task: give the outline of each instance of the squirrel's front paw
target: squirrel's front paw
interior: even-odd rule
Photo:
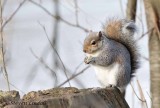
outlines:
[[[90,56],[91,57],[85,57],[84,62],[87,64],[94,63],[95,61],[95,59],[94,58]]]
[[[116,85],[110,84],[106,86],[106,88],[109,87],[113,87],[113,88],[117,86],[114,86]]]

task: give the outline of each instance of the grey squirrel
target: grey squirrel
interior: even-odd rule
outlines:
[[[126,87],[129,83],[135,72],[139,67],[138,49],[134,39],[133,36],[136,31],[136,27],[135,22],[124,19],[111,19],[104,25],[103,30],[98,32],[94,32],[90,31],[88,36],[85,38],[83,46],[83,50],[86,54],[84,61],[87,64],[91,64],[94,68],[99,81],[103,87],[112,86],[117,86],[120,90],[124,97]]]

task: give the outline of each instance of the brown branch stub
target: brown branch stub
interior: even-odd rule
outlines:
[[[126,16],[127,14],[127,19],[135,21],[136,17],[136,12],[137,4],[137,0],[128,0],[128,4],[126,14],[127,12]]]

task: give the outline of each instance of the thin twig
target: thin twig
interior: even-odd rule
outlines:
[[[77,0],[74,0],[75,6],[75,14],[76,20],[76,24],[79,25],[78,18],[78,7]]]
[[[149,61],[149,58],[146,57],[142,55],[140,55],[144,60]]]
[[[79,88],[80,87],[84,88],[84,86],[82,82],[78,79],[74,78],[76,79],[73,80],[79,84]],[[66,67],[66,70],[68,74],[69,77],[70,75],[70,77],[74,75],[74,70],[73,72],[69,69]],[[62,67],[61,69],[60,67],[59,69],[63,71]]]
[[[10,83],[9,82],[10,85],[22,93],[25,94],[25,92],[16,87],[14,84]]]
[[[16,10],[11,14],[13,15],[9,15],[11,16],[6,20],[2,26],[2,31],[4,28],[8,23],[9,22],[10,22],[15,15],[20,9],[27,0],[23,0],[19,5]]]
[[[39,62],[45,66],[54,76],[55,78],[55,82],[57,82],[57,77],[56,72],[49,67],[44,61],[43,59],[38,57],[33,51],[34,50],[30,49],[31,52],[34,57],[38,60],[39,60]]]
[[[132,108],[134,108],[134,104],[135,106],[134,102],[135,103],[134,93],[132,89]]]
[[[81,74],[85,72],[83,71],[85,71],[91,66],[88,66],[86,67],[76,74],[72,76],[68,79],[59,85],[58,87],[61,87],[62,86],[69,81]]]
[[[63,17],[53,15],[51,12],[50,12],[44,7],[40,4],[37,4],[39,3],[32,1],[34,0],[29,0],[31,3],[37,6],[47,13],[48,15],[56,19],[58,19],[67,24],[68,25],[79,28],[86,32],[90,31],[89,30],[79,25],[75,24],[73,24],[62,18]]]
[[[141,97],[140,99],[134,89],[133,85],[130,83],[132,89],[134,93],[139,100],[143,102],[146,102],[146,100],[142,100]]]
[[[59,36],[58,37],[59,32],[58,34],[59,28],[59,19],[55,19],[53,27],[54,28],[52,32],[53,32],[52,41],[52,43],[55,49],[59,48],[58,47],[58,44],[59,40],[58,42]],[[58,16],[56,17],[60,16],[59,9],[59,0],[53,0],[54,2],[54,10],[55,16]],[[58,67],[59,69],[59,61],[56,56],[53,56],[54,69],[57,70]]]
[[[50,40],[48,35],[46,31],[46,28],[43,26],[45,25],[43,25],[40,23],[39,22],[40,25],[43,29],[45,33],[46,38],[47,36],[48,41],[50,44],[53,50],[54,50],[58,57],[62,65],[63,69],[64,72],[67,79],[68,79],[68,75],[67,74],[66,69],[60,56],[55,48]],[[70,88],[71,86],[70,81],[68,81]]]
[[[118,0],[120,5],[121,12],[123,17],[125,16],[124,13],[123,9],[122,0]]]
[[[1,26],[0,34],[1,32],[1,38],[0,36],[1,40],[1,54],[2,60],[3,70],[3,74],[7,82],[8,89],[10,92],[10,87],[9,82],[8,73],[6,67],[4,53],[4,43],[3,34],[2,21],[3,20],[2,15],[3,15],[2,10],[2,3],[1,5],[2,0],[0,0],[0,9],[1,13],[0,11],[1,16],[0,14],[1,17],[0,22],[1,20],[0,24],[1,23],[0,27]]]
[[[148,97],[149,95],[149,97],[152,103],[152,99],[148,92],[146,90]]]
[[[4,28],[8,23],[8,21],[9,23],[12,19],[20,9],[27,0],[23,0],[19,5],[17,8],[12,14],[4,23],[2,26],[2,31]]]
[[[24,79],[26,79],[24,83],[22,88],[26,90],[28,88],[31,86],[32,82],[34,79],[38,71],[36,70],[38,70],[38,66],[37,63],[35,63],[31,66],[33,67],[30,69],[29,75],[28,73],[27,78]],[[38,57],[42,57],[46,58],[46,57],[49,53],[48,52],[49,50],[46,45],[42,53],[43,54]],[[56,86],[57,81],[55,84]],[[28,82],[28,80],[29,80],[29,81]]]
[[[142,90],[142,88],[137,78],[137,83],[138,87],[142,100],[146,100],[144,94]],[[148,108],[147,102],[145,102],[147,108]],[[144,105],[143,102],[142,105]]]
[[[81,66],[84,62],[81,62],[75,69],[73,73],[73,75],[75,75],[77,71]]]
[[[140,6],[139,4],[140,8],[140,18],[138,18],[141,24],[142,30],[142,34],[144,34],[144,24],[142,20],[143,15],[142,17],[142,15],[143,11],[142,13],[143,0],[140,0],[140,4],[139,2]],[[138,16],[138,15],[137,14],[137,16]]]
[[[103,22],[92,15],[88,13],[84,10],[81,8],[79,7],[81,6],[78,6],[78,10],[82,13],[86,15],[84,16],[88,16],[92,18],[96,21],[102,23],[103,23]],[[70,6],[74,8],[75,8],[75,5],[72,3],[68,1],[67,1]],[[63,5],[63,7],[67,9],[68,9],[70,8],[68,8],[64,5],[63,4],[62,1],[60,1],[61,5]],[[70,1],[71,1],[72,0],[70,0]],[[73,12],[74,11],[72,11],[72,12]],[[71,10],[70,10],[70,11],[71,11]]]
[[[140,40],[149,33],[153,31],[155,29],[153,28],[149,29],[148,31],[141,35],[141,37],[140,37],[135,41],[139,41]]]

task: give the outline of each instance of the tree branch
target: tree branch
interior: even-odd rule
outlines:
[[[4,23],[2,26],[2,31],[4,28],[12,19],[20,9],[27,0],[23,0],[19,5],[17,8],[12,14]]]
[[[62,18],[63,17],[53,15],[51,12],[50,12],[44,7],[36,2],[32,1],[34,0],[29,0],[31,3],[37,6],[47,13],[48,15],[56,19],[58,19],[70,26],[82,29],[83,31],[88,32],[89,30],[77,24],[73,24]]]
[[[39,23],[43,30],[44,30],[45,34],[45,35],[47,38],[53,50],[54,50],[58,57],[62,65],[66,78],[68,79],[68,77],[65,66],[64,65],[62,60],[57,51],[50,40],[45,28],[42,24]],[[68,82],[71,88],[71,85],[69,81]]]
[[[4,54],[4,45],[3,32],[2,23],[3,23],[2,19],[3,20],[2,14],[3,15],[2,11],[3,13],[2,8],[2,0],[0,0],[0,19],[1,17],[0,22],[0,29],[1,27],[0,33],[1,37],[0,35],[1,40],[0,38],[1,43],[1,47],[0,50],[1,48],[0,53],[2,61],[3,69],[3,74],[7,82],[8,89],[10,92],[10,87],[9,82],[8,73],[6,68],[6,64]]]
[[[58,87],[61,87],[62,86],[69,81],[81,74],[89,68],[91,66],[88,66],[86,67],[76,74],[73,75],[68,79],[59,85]]]
[[[38,60],[39,60],[39,62],[45,66],[52,74],[55,78],[55,82],[57,82],[57,77],[56,72],[49,67],[44,61],[43,59],[38,57],[33,51],[34,50],[30,49],[31,52],[34,57]]]

